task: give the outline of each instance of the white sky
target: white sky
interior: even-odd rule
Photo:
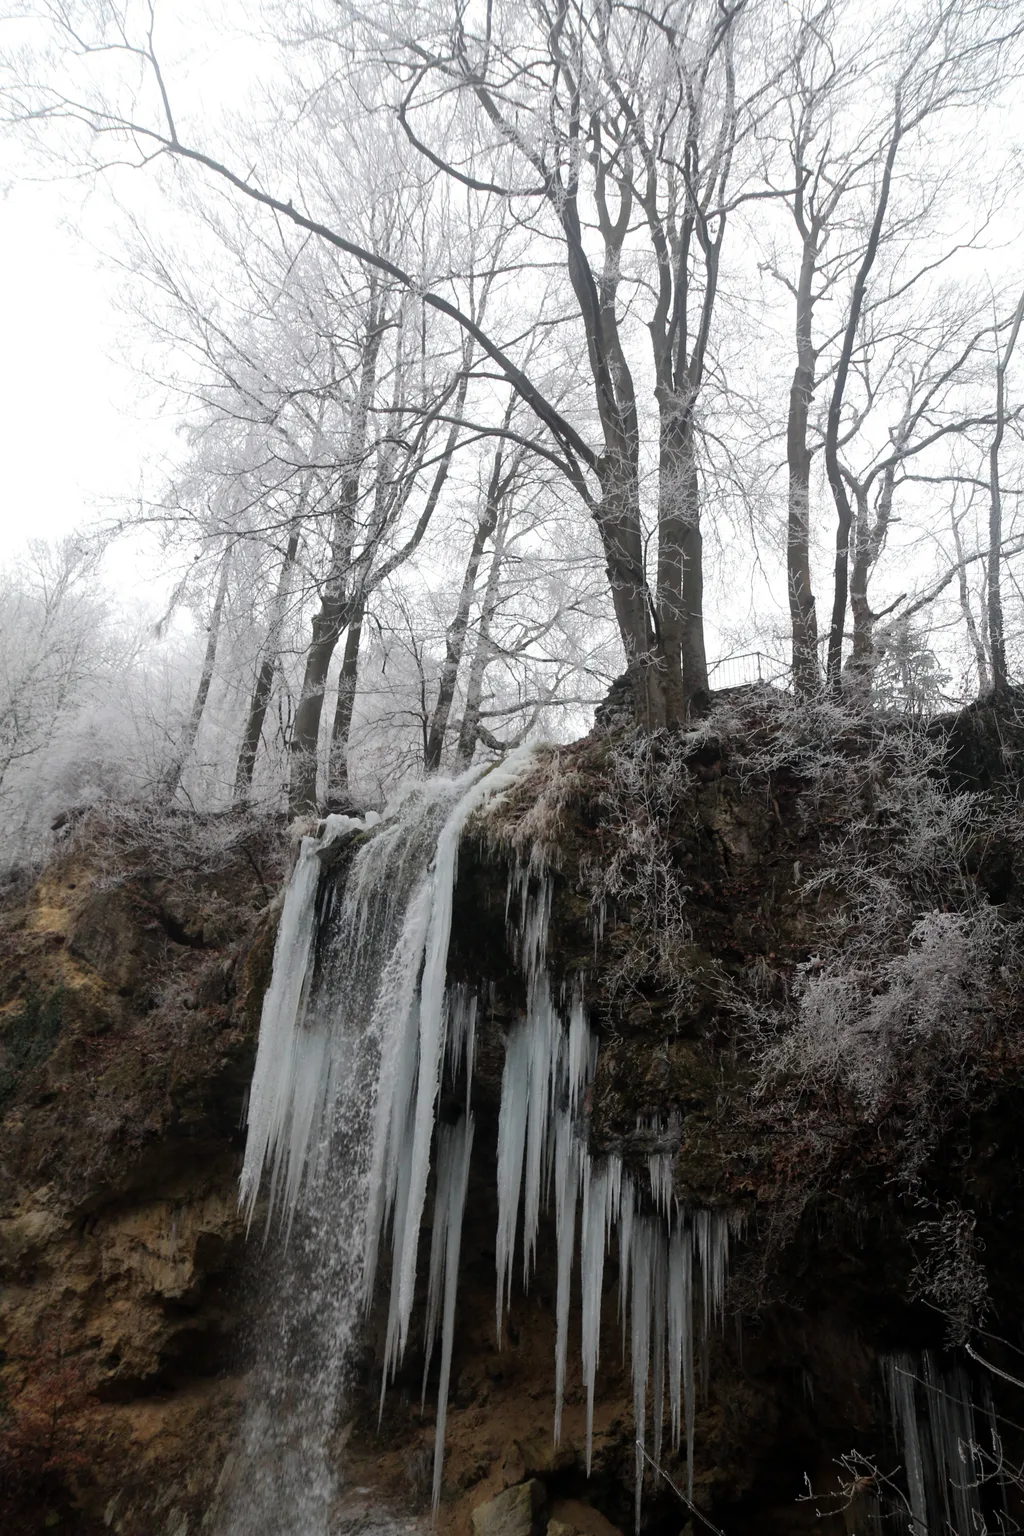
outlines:
[[[7,558],[27,537],[56,537],[91,519],[114,499],[132,495],[144,460],[158,455],[167,434],[136,410],[130,372],[116,361],[119,328],[112,275],[102,271],[88,244],[62,225],[64,215],[78,206],[75,189],[22,181],[10,189],[0,205],[0,292],[3,296],[2,347],[3,365],[0,369],[0,453],[4,468],[0,486],[0,558]]]
[[[137,494],[143,478],[153,488],[164,463],[176,453],[174,420],[160,420],[153,402],[120,354],[129,329],[117,308],[118,278],[96,251],[115,249],[118,218],[107,185],[30,178],[18,140],[0,136],[0,463],[0,564],[8,560],[31,537],[55,538],[104,516],[112,516]],[[212,19],[204,0],[175,0],[159,7],[160,41],[170,62],[176,100],[202,121],[204,96],[227,109],[245,99],[261,56],[257,40],[240,37],[230,21],[243,22],[247,8],[216,0]],[[117,585],[131,588],[137,579],[152,580],[137,546],[115,549],[107,568]],[[154,214],[163,200],[145,172],[124,172],[133,202],[152,200]]]

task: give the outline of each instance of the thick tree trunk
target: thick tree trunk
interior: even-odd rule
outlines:
[[[685,712],[693,711],[708,695],[708,681],[703,618],[703,543],[700,525],[699,483],[693,430],[689,427],[685,465],[684,504],[685,511],[681,543],[683,584],[682,589],[683,624],[681,655]]]
[[[601,497],[595,515],[602,540],[614,610],[626,654],[627,672],[631,680],[638,722],[650,730],[667,723],[663,670],[663,653],[657,644],[651,619],[644,563],[637,474],[634,464],[605,456],[601,462]]]
[[[300,538],[300,526],[297,518],[290,533],[274,599],[271,622],[254,688],[237,762],[234,789],[235,805],[243,805],[250,796],[255,763],[270,701],[278,659],[282,623]]]
[[[343,585],[347,561],[338,560],[339,569],[331,578],[322,598],[320,609],[312,621],[312,639],[307,653],[301,695],[295,712],[290,747],[289,811],[292,817],[311,814],[316,811],[319,732],[328,673],[337,643],[351,616]]]
[[[173,759],[161,780],[158,795],[162,803],[171,803],[178,789],[185,765],[191,755],[209,694],[215,667],[220,632],[230,573],[231,553],[229,546],[222,557],[217,590],[208,626],[208,638],[198,684],[190,713]]]
[[[339,681],[330,752],[328,798],[328,808],[347,805],[350,794],[349,769],[349,746],[358,676],[358,661],[366,602],[360,597],[353,609],[348,626]]]
[[[483,551],[496,526],[500,501],[502,455],[500,449],[495,455],[484,508],[476,528],[454,617],[448,627],[446,637],[446,653],[439,680],[437,699],[430,719],[425,748],[424,763],[426,772],[436,772],[441,762],[445,738],[464,648],[470,613]]]
[[[670,416],[663,406],[660,436],[657,602],[659,652],[662,660],[666,721],[676,723],[683,721],[694,703],[707,695],[708,684],[703,622],[703,570],[698,471],[692,422],[684,411]]]

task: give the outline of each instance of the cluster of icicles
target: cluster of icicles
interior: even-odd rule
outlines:
[[[523,749],[492,770],[420,786],[362,840],[353,857],[339,908],[320,920],[330,927],[317,938],[316,899],[323,851],[331,842],[367,823],[330,817],[319,839],[306,839],[285,901],[251,1093],[242,1198],[252,1212],[265,1168],[270,1170],[270,1208],[287,1223],[317,1177],[362,1177],[365,1183],[363,1305],[373,1296],[380,1252],[390,1238],[391,1272],[384,1385],[399,1367],[409,1338],[421,1235],[433,1164],[433,1212],[425,1329],[426,1374],[440,1334],[440,1373],[432,1483],[435,1507],[440,1490],[463,1220],[474,1137],[472,1094],[477,997],[446,979],[459,842],[468,818],[514,784],[532,759]],[[546,964],[552,883],[543,869],[519,868],[510,878],[508,918],[526,984],[527,1009],[507,1037],[498,1132],[497,1323],[500,1340],[519,1247],[524,1285],[534,1264],[541,1209],[553,1210],[558,1244],[554,1435],[559,1440],[566,1373],[572,1272],[580,1275],[582,1375],[587,1399],[587,1465],[590,1469],[606,1255],[614,1233],[619,1251],[619,1303],[623,1340],[630,1348],[637,1448],[637,1519],[647,1450],[646,1426],[652,1418],[651,1460],[660,1460],[666,1393],[672,1442],[691,1453],[694,1413],[694,1317],[702,1336],[722,1312],[730,1227],[725,1213],[681,1208],[672,1193],[672,1153],[654,1151],[641,1178],[615,1153],[591,1154],[587,1141],[585,1106],[599,1051],[577,986],[554,992]],[[355,1030],[378,1053],[372,1146],[363,1169],[331,1168],[332,1126]],[[333,949],[343,984],[311,1006],[313,959],[317,943]],[[442,1081],[465,1084],[464,1103],[456,1124],[436,1123]]]
[[[977,1425],[970,1378],[958,1364],[944,1369],[931,1350],[917,1355],[902,1353],[883,1358],[883,1367],[890,1409],[905,1467],[914,1536],[947,1531],[969,1536],[986,1531],[981,1498],[982,1486],[994,1467],[1002,1484],[1003,1455],[991,1394],[986,1384],[981,1412],[988,1419],[987,1432],[991,1447],[986,1450]]]

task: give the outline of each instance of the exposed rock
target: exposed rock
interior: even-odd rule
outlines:
[[[577,1499],[561,1499],[554,1502],[551,1508],[551,1518],[548,1529],[548,1536],[566,1536],[566,1532],[574,1532],[578,1536],[622,1536],[622,1532],[591,1504]],[[562,1528],[560,1532],[552,1532],[552,1525]]]
[[[477,1507],[472,1514],[472,1525],[474,1536],[542,1536],[546,1525],[544,1518],[547,1497],[544,1485],[536,1478],[526,1482],[515,1485],[488,1502]]]
[[[0,1485],[5,1534],[59,1529],[138,1536],[196,1529],[220,1474],[238,1413],[239,1383],[226,1372],[236,1363],[244,1232],[237,1205],[241,1115],[273,932],[261,868],[282,870],[274,829],[251,829],[252,845],[212,857],[200,846],[169,923],[158,899],[145,844],[118,848],[121,882],[112,888],[105,870],[111,847],[86,819],[22,903],[0,915],[0,1042],[53,1015],[57,1033],[18,1055],[0,1128]],[[186,923],[206,941],[210,925],[188,914],[228,908],[212,949],[177,942],[167,930]]]
[[[627,902],[609,916],[598,955],[589,871],[607,866],[615,805],[608,789],[608,758],[629,743],[609,726],[586,742],[565,749],[546,824],[556,845],[550,961],[557,982],[581,977],[602,1050],[588,1109],[592,1141],[642,1170],[653,1152],[670,1154],[677,1199],[747,1211],[748,1237],[734,1252],[730,1297],[737,1318],[709,1339],[696,1413],[694,1500],[730,1536],[783,1536],[843,1528],[798,1495],[836,1488],[836,1460],[852,1448],[887,1468],[895,1464],[882,1404],[878,1356],[901,1342],[942,1350],[944,1319],[923,1299],[915,1226],[957,1205],[976,1216],[997,1319],[1022,1313],[1024,1034],[1011,997],[971,1061],[973,1087],[951,1106],[908,1200],[898,1186],[908,1122],[898,1102],[867,1128],[847,1095],[823,1107],[807,1096],[781,1127],[753,1100],[751,1067],[728,999],[750,982],[762,1003],[786,996],[806,969],[827,896],[800,894],[869,803],[832,801],[783,758],[759,778],[731,760],[729,744],[704,735],[666,760],[673,773],[668,867],[686,888],[687,934],[673,952],[674,992]],[[0,1044],[36,997],[58,1009],[61,1023],[13,1072],[0,1137],[0,1472],[6,1536],[60,1528],[90,1536],[198,1536],[217,1494],[246,1473],[232,1440],[247,1388],[238,1347],[246,1247],[236,1203],[241,1114],[271,959],[283,863],[276,834],[214,868],[182,871],[82,839],[84,819],[32,891],[0,913]],[[461,850],[451,962],[455,976],[493,982],[478,1021],[473,1097],[478,1149],[467,1202],[439,1530],[462,1536],[614,1536],[633,1527],[634,1446],[629,1368],[617,1344],[617,1265],[608,1259],[590,1479],[575,1293],[561,1446],[551,1445],[555,1288],[551,1223],[544,1219],[529,1293],[516,1288],[500,1345],[494,1331],[495,1141],[505,1035],[524,1003],[506,953],[507,849],[480,833]],[[362,1341],[341,1447],[353,1530],[385,1505],[416,1518],[428,1508],[434,1429],[419,1408],[425,1362],[416,1339],[377,1420],[384,1323],[377,1309]],[[690,1528],[677,1496],[648,1479],[643,1520],[659,1534]],[[979,860],[978,882],[1013,915],[1022,907],[1012,856],[993,871]],[[964,780],[991,785],[989,732],[956,747]],[[677,1486],[686,1487],[685,1451],[671,1447],[667,1431],[659,1459]],[[666,1146],[653,1145],[649,1117],[676,1115]],[[35,1452],[44,1424],[53,1437],[47,1468]],[[855,736],[835,749],[855,756],[864,746]],[[348,848],[324,865],[342,871]]]

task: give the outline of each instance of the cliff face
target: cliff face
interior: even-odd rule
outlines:
[[[124,817],[81,825],[31,890],[10,893],[0,920],[0,1004],[5,1054],[0,1152],[0,1349],[0,1485],[5,1529],[177,1530],[206,1503],[222,1463],[235,1413],[239,1292],[245,1248],[236,1195],[242,1113],[273,942],[273,899],[286,870],[278,828]]]
[[[966,1361],[979,1408],[990,1391],[1009,1461],[1020,1392],[971,1363],[963,1342],[1014,1375],[1024,1256],[1024,1189],[1020,1175],[1024,1053],[1019,977],[1016,773],[1011,725],[968,715],[931,737],[855,727],[826,713],[808,721],[765,701],[737,705],[689,739],[602,734],[553,755],[463,841],[449,966],[453,977],[487,985],[473,1088],[478,1133],[466,1213],[441,1525],[462,1535],[474,1510],[504,1487],[539,1476],[556,1519],[590,1536],[633,1523],[634,1451],[630,1378],[618,1341],[616,1262],[606,1264],[592,1477],[584,1473],[584,1402],[574,1301],[562,1446],[552,1447],[555,1233],[544,1221],[530,1293],[514,1294],[500,1349],[494,1323],[495,1146],[505,1034],[524,1003],[505,937],[508,875],[541,858],[553,878],[550,967],[554,980],[581,986],[602,1050],[588,1111],[591,1143],[642,1169],[653,1152],[670,1154],[677,1199],[741,1214],[746,1225],[732,1252],[729,1319],[707,1339],[696,1412],[694,1501],[727,1536],[863,1528],[900,1457],[883,1385],[885,1359],[930,1357],[944,1372]],[[278,828],[178,823],[147,839],[120,823],[82,827],[32,889],[8,900],[2,925],[3,1091],[0,1345],[3,1349],[2,1494],[23,1530],[199,1531],[238,1469],[228,1451],[246,1386],[242,1322],[259,1318],[236,1201],[242,1114],[287,855]],[[338,1444],[347,1484],[343,1521],[384,1506],[421,1514],[429,1504],[433,1392],[421,1414],[422,1349],[414,1342],[377,1426],[383,1314],[372,1314]],[[643,1523],[667,1536],[692,1520],[669,1484],[648,1478]],[[665,1450],[663,1470],[685,1489],[685,1460]],[[1019,1497],[993,1480],[984,1500]]]

